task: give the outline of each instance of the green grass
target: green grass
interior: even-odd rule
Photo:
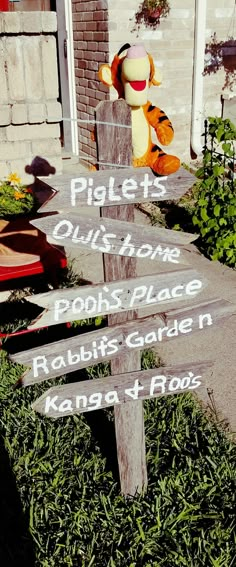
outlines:
[[[21,372],[21,368],[10,363],[2,350],[0,377],[0,430],[4,446],[5,466],[1,468],[1,498],[3,527],[0,538],[0,562],[2,567],[24,566],[37,567],[177,567],[233,567],[236,563],[235,534],[235,447],[215,425],[208,420],[192,396],[188,394],[157,399],[145,402],[145,427],[149,486],[146,494],[128,500],[120,495],[114,458],[113,415],[111,410],[63,418],[53,421],[32,412],[31,403],[53,383],[62,383],[65,378],[20,390],[11,389]],[[109,365],[105,364],[87,371],[90,378],[109,373]],[[143,366],[155,364],[151,353],[143,357]],[[14,475],[10,479],[10,469]]]

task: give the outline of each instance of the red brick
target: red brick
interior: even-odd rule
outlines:
[[[87,65],[86,61],[82,60],[79,60],[78,58],[77,63],[78,68],[85,69],[86,69]]]
[[[97,61],[88,61],[87,65],[87,69],[89,70],[98,71],[98,68],[99,66]]]
[[[84,40],[89,41],[93,41],[94,37],[94,32],[92,31],[85,31],[84,33],[84,37],[83,35]]]
[[[89,85],[88,79],[84,78],[83,77],[80,81],[80,85],[86,88],[90,86]]]
[[[96,98],[90,97],[89,98],[89,105],[94,108],[95,107],[97,106],[98,102],[98,100]],[[95,97],[95,91],[94,93],[94,97]]]
[[[84,70],[79,69],[75,69],[75,76],[79,78],[83,78],[84,76]]]
[[[83,95],[81,96],[80,97],[80,102],[85,105],[86,105],[86,108],[89,103],[89,97]]]
[[[99,52],[95,53],[94,54],[94,61],[101,62],[106,62],[106,55],[108,54],[104,53],[106,54]]]
[[[96,21],[103,21],[104,19],[104,13],[106,12],[102,11],[97,11],[93,13],[93,20]]]
[[[92,22],[93,20],[93,12],[87,11],[85,12],[84,12],[83,16],[83,20],[87,22]]]
[[[88,71],[87,69],[86,74],[86,78],[90,80],[96,79],[97,75],[98,74],[94,71]]]
[[[77,110],[80,111],[85,111],[87,108],[88,107],[84,104],[83,104],[80,102],[77,102]],[[80,98],[78,95],[78,101],[80,100]]]
[[[108,28],[107,23],[106,21],[101,21],[103,22],[98,22],[97,25],[97,30],[100,31],[104,31],[106,32]]]
[[[74,44],[74,49],[87,50],[87,41],[75,41]]]
[[[98,42],[98,51],[108,52],[109,46],[108,42]]]
[[[86,38],[84,38],[84,33],[82,32],[75,31],[73,35],[74,42],[75,41],[80,41]]]
[[[98,43],[94,41],[89,41],[91,42],[87,42],[87,49],[90,51],[97,51],[98,49]]]
[[[85,26],[86,31],[96,31],[97,27],[97,26],[96,22],[87,22],[86,21]]]
[[[98,42],[103,41],[107,40],[106,39],[105,33],[107,32],[101,32],[95,31],[94,34],[94,41],[98,41]]]

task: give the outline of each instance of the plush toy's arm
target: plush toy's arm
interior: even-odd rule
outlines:
[[[154,106],[149,102],[145,105],[145,111],[146,117],[149,123],[155,130],[158,139],[162,145],[166,145],[170,144],[173,139],[174,135],[174,131],[171,123],[164,111]]]

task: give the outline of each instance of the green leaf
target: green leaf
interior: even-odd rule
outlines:
[[[209,218],[209,217],[205,208],[201,209],[201,217],[203,221],[207,221]]]
[[[214,215],[218,217],[220,213],[221,208],[219,204],[217,204],[216,206],[215,204],[214,211]]]

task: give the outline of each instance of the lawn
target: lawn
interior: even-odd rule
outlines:
[[[146,494],[127,499],[120,495],[117,469],[112,410],[98,411],[53,421],[37,414],[31,409],[31,403],[55,381],[24,389],[12,389],[22,370],[8,360],[5,352],[1,350],[0,391],[1,415],[1,489],[0,493],[3,525],[0,537],[0,552],[1,566],[48,567],[125,567],[233,567],[236,563],[235,530],[235,509],[236,447],[218,427],[206,416],[195,398],[188,394],[150,400],[144,403],[147,458],[149,484]],[[109,372],[108,364],[83,371],[91,379]],[[143,356],[143,367],[154,363],[151,357]],[[62,383],[65,377],[55,382]]]

